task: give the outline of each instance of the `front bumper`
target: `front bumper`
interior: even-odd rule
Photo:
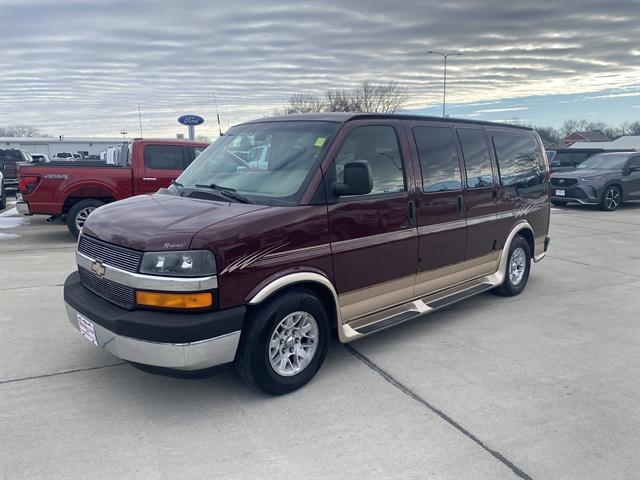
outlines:
[[[577,184],[567,187],[551,186],[551,201],[570,202],[575,202],[583,204],[598,204],[600,201],[600,195],[598,190],[595,186],[588,184]],[[564,193],[564,195],[559,195],[560,191]]]
[[[16,208],[18,212],[19,213],[25,215],[31,215],[28,203],[22,201],[18,201],[17,203],[16,201]]]
[[[93,326],[97,345],[118,357],[128,361],[149,365],[180,370],[197,370],[232,362],[235,357],[246,309],[242,307],[205,313],[177,313],[161,311],[138,310],[130,311],[116,306],[92,293],[81,284],[79,276],[76,271],[68,277],[64,286],[64,296],[68,318],[72,325],[80,331],[79,318],[89,321]]]

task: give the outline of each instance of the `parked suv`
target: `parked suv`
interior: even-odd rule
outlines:
[[[342,342],[348,342],[410,320],[490,289],[509,296],[519,294],[526,286],[532,262],[542,260],[548,248],[549,204],[548,168],[539,135],[527,128],[461,120],[410,116],[338,113],[284,116],[236,125],[201,154],[167,190],[115,202],[95,210],[84,225],[76,254],[78,270],[65,281],[64,294],[69,320],[89,341],[130,362],[182,370],[197,370],[232,361],[247,382],[271,394],[285,394],[309,382],[323,362],[332,328]],[[251,144],[257,137],[266,150],[260,161],[250,163],[233,150],[244,138]]]
[[[633,152],[629,153],[603,153],[591,157],[579,165],[574,171],[551,174],[552,193],[551,200],[554,205],[563,206],[570,202],[599,205],[602,210],[610,211],[616,209],[624,200],[640,200],[640,153]]]

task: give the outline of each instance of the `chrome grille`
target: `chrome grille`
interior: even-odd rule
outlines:
[[[83,254],[93,259],[97,259],[101,261],[105,264],[126,271],[136,273],[140,265],[143,253],[125,248],[112,245],[92,238],[85,235],[81,235],[78,245],[78,251]]]
[[[92,272],[81,267],[78,268],[82,284],[96,294],[109,301],[124,308],[131,309],[135,306],[135,291],[133,288],[119,284],[98,276]]]

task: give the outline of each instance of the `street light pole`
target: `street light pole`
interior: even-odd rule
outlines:
[[[462,53],[444,53],[433,51],[428,51],[427,54],[436,54],[442,56],[444,60],[444,65],[443,88],[443,99],[442,112],[442,116],[445,117],[446,95],[446,89],[447,67],[447,60],[448,56],[462,56]]]

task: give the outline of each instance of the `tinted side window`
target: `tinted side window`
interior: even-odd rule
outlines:
[[[181,146],[161,145],[146,145],[144,148],[144,162],[145,166],[152,169],[181,170],[183,169],[183,155]]]
[[[457,131],[461,144],[466,171],[467,183],[467,188],[480,188],[494,185],[493,174],[489,149],[485,139],[484,132],[479,129],[459,128]]]
[[[350,133],[335,160],[337,181],[342,183],[343,179],[344,165],[349,162],[361,160],[369,161],[373,176],[373,188],[369,195],[375,194],[399,192],[406,190],[405,186],[403,168],[399,145],[394,128],[389,126],[372,126],[355,127]]]
[[[514,186],[525,187],[542,184],[544,176],[544,169],[539,150],[537,144],[531,135],[524,135],[505,133],[493,133],[493,141],[502,185],[506,187]]]
[[[453,190],[460,190],[462,186],[458,155],[453,134],[449,127],[413,127],[413,133],[417,147],[422,173],[423,192],[431,192]]]

